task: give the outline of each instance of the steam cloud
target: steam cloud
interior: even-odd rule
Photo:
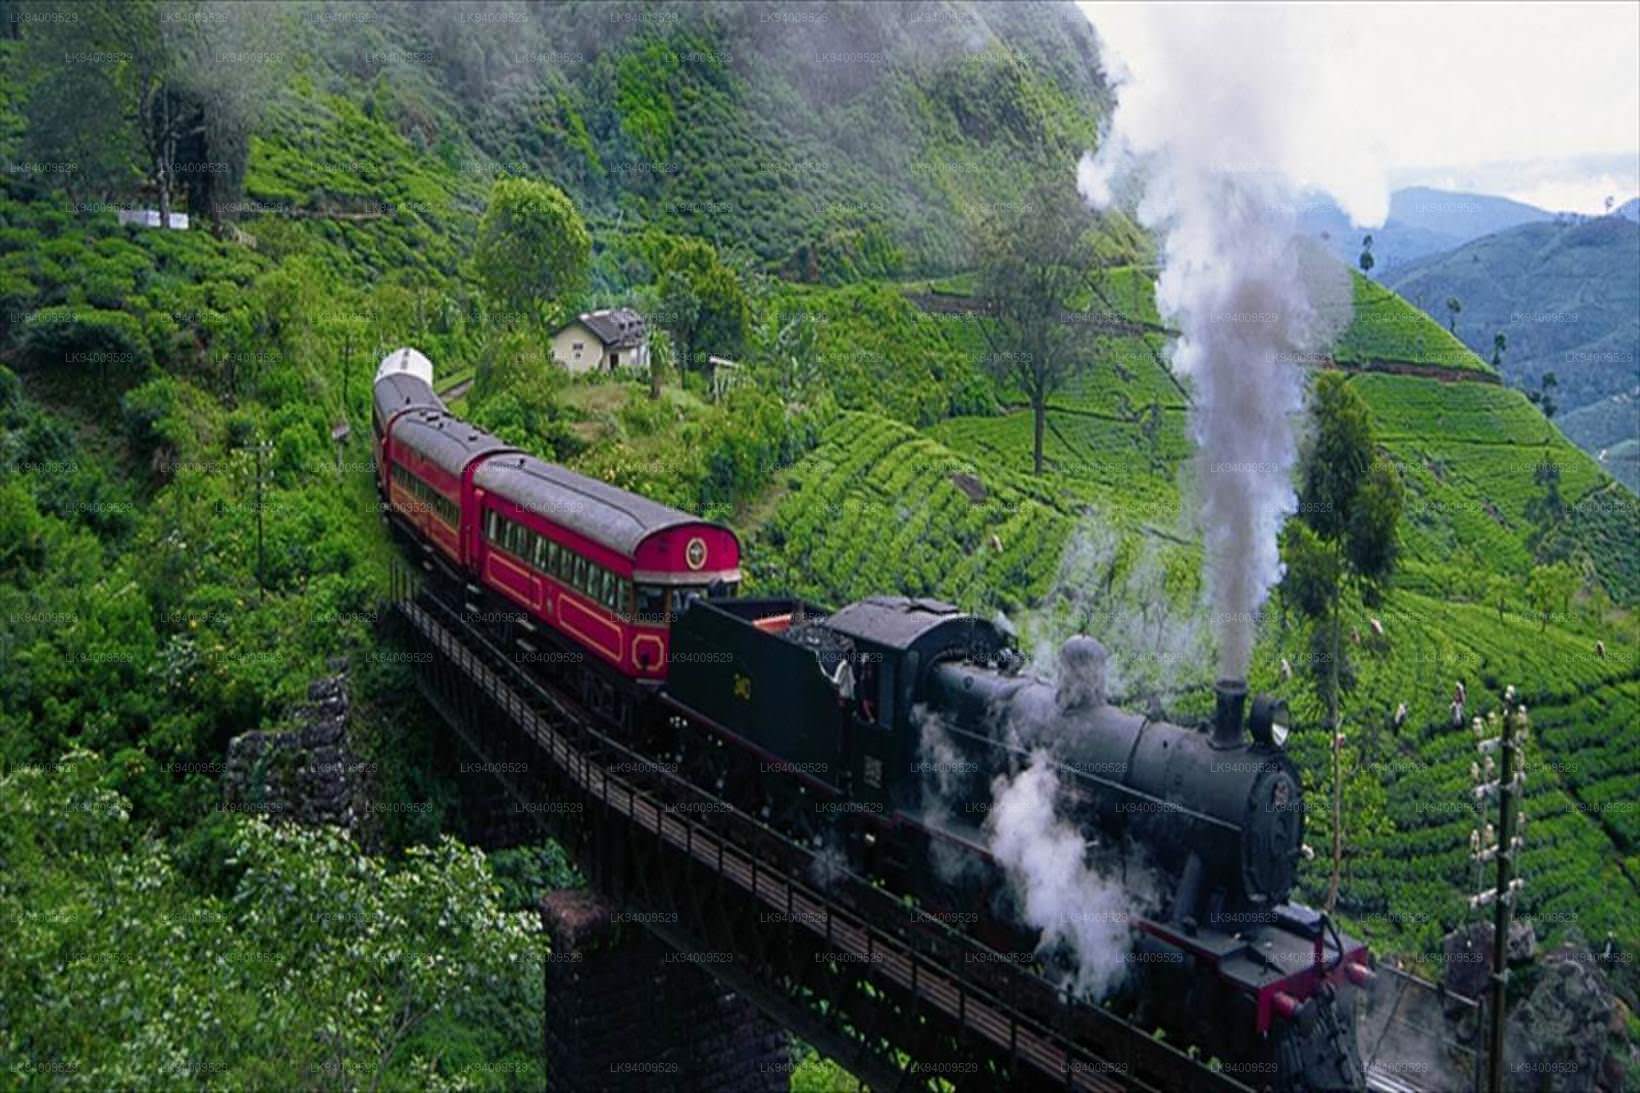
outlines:
[[[1078,829],[1057,815],[1058,777],[1048,750],[1036,750],[1025,770],[1012,777],[999,774],[992,786],[993,805],[987,823],[989,849],[1005,873],[1020,902],[1019,913],[1026,924],[1041,931],[1038,953],[1064,948],[1075,958],[1073,989],[1078,994],[1102,999],[1124,979],[1131,944],[1128,923],[1133,897],[1114,879],[1103,875],[1087,862],[1087,847]]]
[[[1329,346],[1350,315],[1350,287],[1346,270],[1313,254],[1295,233],[1297,181],[1291,177],[1289,106],[1303,93],[1299,70],[1271,61],[1282,37],[1279,10],[1193,9],[1188,19],[1164,11],[1147,18],[1135,55],[1144,64],[1120,85],[1113,122],[1096,156],[1083,156],[1078,189],[1094,207],[1109,208],[1131,180],[1141,186],[1138,219],[1160,237],[1162,268],[1157,287],[1159,311],[1181,334],[1170,347],[1171,363],[1193,383],[1194,484],[1221,676],[1245,678],[1251,655],[1257,614],[1281,571],[1276,534],[1297,506],[1291,477],[1297,454],[1297,418],[1305,406],[1302,364]]]

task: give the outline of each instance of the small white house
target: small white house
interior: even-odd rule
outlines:
[[[609,371],[619,368],[648,369],[650,358],[645,319],[629,308],[600,310],[582,314],[554,334],[551,343],[551,356],[572,373],[583,373],[596,370]]]

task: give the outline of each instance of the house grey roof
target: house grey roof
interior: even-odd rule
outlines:
[[[538,514],[601,545],[630,557],[647,536],[670,527],[710,523],[695,516],[562,467],[525,455],[511,455],[485,461],[475,474],[474,485]]]
[[[392,435],[395,442],[403,444],[451,474],[459,475],[472,460],[484,455],[517,450],[504,441],[442,411],[428,409],[405,415],[393,426]]]
[[[637,347],[646,337],[646,324],[642,317],[629,308],[604,309],[579,315],[577,319],[608,347],[619,349]]]
[[[375,381],[373,392],[377,421],[384,422],[399,410],[410,407],[427,407],[443,411],[444,405],[431,388],[421,377],[407,372],[395,372],[383,375]]]
[[[954,605],[933,599],[892,596],[876,596],[846,606],[825,620],[825,626],[850,637],[901,650],[909,648],[928,632],[948,623],[968,621],[970,617]]]

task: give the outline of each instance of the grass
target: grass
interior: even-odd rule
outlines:
[[[1046,594],[1072,521],[1066,515],[1021,493],[1003,477],[899,423],[872,415],[846,412],[825,431],[818,446],[785,475],[785,496],[759,531],[749,554],[754,585],[764,589],[780,589],[836,604],[893,589],[912,595],[937,595],[976,611],[1017,608]],[[976,501],[957,484],[959,474],[981,482],[985,496]]]
[[[1340,336],[1332,350],[1332,358],[1342,364],[1368,366],[1383,362],[1404,362],[1493,376],[1497,371],[1476,355],[1456,337],[1392,291],[1352,271],[1353,289],[1353,320]]]

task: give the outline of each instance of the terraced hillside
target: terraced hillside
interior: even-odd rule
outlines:
[[[1427,970],[1441,934],[1467,918],[1468,838],[1476,818],[1466,800],[1473,739],[1449,725],[1452,684],[1465,679],[1474,709],[1492,707],[1507,684],[1521,689],[1536,719],[1524,909],[1552,936],[1571,926],[1640,943],[1640,886],[1632,800],[1640,783],[1640,688],[1633,611],[1640,589],[1640,514],[1627,494],[1457,340],[1391,292],[1357,278],[1355,316],[1327,364],[1350,370],[1372,413],[1378,441],[1400,469],[1407,488],[1400,576],[1383,604],[1349,609],[1349,657],[1356,679],[1346,698],[1347,866],[1341,909],[1355,928]],[[1093,630],[1120,654],[1147,655],[1166,645],[1199,652],[1200,643],[1152,634],[1141,597],[1162,592],[1176,616],[1201,606],[1193,531],[1179,515],[1188,438],[1188,393],[1166,369],[1162,335],[1099,338],[1093,366],[1051,400],[1044,476],[1030,476],[1031,420],[1024,409],[979,416],[955,416],[918,433],[867,415],[846,415],[789,475],[791,489],[755,530],[759,580],[834,602],[883,588],[943,596],[971,609],[1000,608],[1046,646],[1077,625]],[[1301,722],[1292,745],[1313,791],[1323,789],[1329,756],[1314,688],[1280,668],[1307,655],[1303,635],[1272,606],[1255,659],[1252,684],[1287,694]],[[1524,591],[1534,563],[1564,558],[1594,578],[1592,599],[1542,622]],[[1144,676],[1165,689],[1207,684],[1212,665],[1205,658]],[[1311,812],[1309,842],[1321,848],[1331,839],[1327,809]],[[1327,871],[1318,859],[1304,875],[1308,897],[1320,900]],[[978,478],[985,496],[976,502],[952,483],[958,473]],[[1391,714],[1405,701],[1410,717],[1399,733],[1391,731]],[[1143,315],[1149,299],[1129,294],[1132,315]],[[1189,710],[1200,697],[1174,691],[1174,701]]]

